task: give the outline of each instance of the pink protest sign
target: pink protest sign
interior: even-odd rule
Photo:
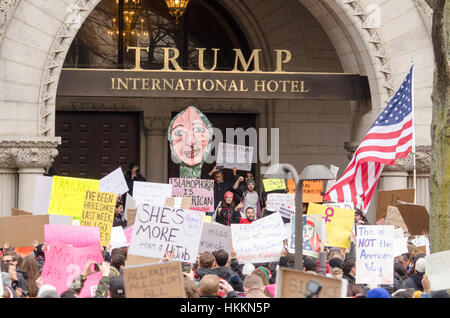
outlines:
[[[53,243],[67,244],[71,245],[75,247],[83,247],[95,245],[100,247],[100,232],[97,227],[81,226],[66,225],[58,224],[53,224],[49,225],[45,225],[44,230],[44,239],[47,244],[55,244]]]
[[[92,260],[101,264],[104,260],[99,245],[84,247],[73,247],[63,244],[53,243],[50,247],[45,257],[45,262],[42,271],[41,276],[44,284],[49,284],[54,286],[59,294],[60,294],[67,290],[76,278],[78,276],[83,273],[87,261]],[[84,298],[93,297],[102,275],[101,272],[97,272],[88,276],[80,293],[80,297]]]
[[[124,231],[125,236],[127,240],[127,243],[130,244],[133,232],[134,225],[131,225],[130,227],[125,230]]]
[[[210,212],[214,211],[214,180],[202,179],[169,178],[169,183],[172,184],[172,196],[187,196],[192,197],[192,201],[190,209],[193,210],[206,212]]]

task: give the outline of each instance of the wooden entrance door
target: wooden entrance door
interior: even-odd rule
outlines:
[[[125,173],[130,162],[139,160],[139,149],[140,145],[139,130],[139,113],[105,112],[74,112],[56,111],[56,136],[61,136],[63,142],[58,148],[59,153],[55,160],[53,167],[57,175],[64,176],[99,179],[120,166]]]
[[[226,142],[226,128],[242,128],[245,130],[251,127],[256,128],[256,114],[241,114],[219,113],[205,113],[206,116],[215,128],[220,129],[224,138],[223,142]],[[170,150],[170,146],[168,146],[168,177],[179,177],[179,165],[174,163],[171,159]],[[215,164],[216,163],[205,163],[202,168],[201,178],[209,179],[208,172],[212,170]],[[232,181],[233,179],[233,175],[231,169],[223,169],[225,180]],[[255,163],[252,166],[252,172],[255,176]],[[249,146],[249,141],[246,137],[246,145]],[[238,174],[243,175],[244,171],[238,171]],[[215,156],[215,149],[213,149],[211,154]],[[178,114],[176,113],[172,113],[172,118]],[[237,139],[233,142],[237,143]]]

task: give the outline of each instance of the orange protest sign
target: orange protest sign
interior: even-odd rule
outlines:
[[[302,194],[303,202],[323,202],[323,180],[304,180],[303,183]]]
[[[287,182],[288,194],[295,194],[295,188],[296,190],[295,184],[295,180],[293,179],[288,179]]]

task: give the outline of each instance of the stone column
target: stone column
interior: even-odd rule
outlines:
[[[151,117],[147,118],[144,118],[144,132],[146,139],[146,174],[145,176],[148,181],[166,183],[167,175],[167,131],[170,121],[170,117]]]
[[[34,196],[35,179],[37,175],[41,175],[45,172],[45,168],[49,168],[52,164],[54,159],[58,153],[56,147],[61,141],[60,137],[3,137],[0,141],[0,168],[8,168],[11,174],[12,169],[19,168],[15,177],[10,177],[8,183],[8,188],[13,188],[16,194],[13,202],[10,200],[8,207],[4,206],[3,215],[8,210],[7,215],[10,215],[10,211],[13,206],[25,211],[32,212]],[[14,196],[9,194],[2,189],[3,196]]]
[[[6,168],[0,168],[0,216],[11,216],[11,208],[17,208],[17,195],[18,177],[16,169]]]

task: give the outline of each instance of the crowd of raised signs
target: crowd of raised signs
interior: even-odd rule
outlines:
[[[54,176],[49,187],[46,214],[22,211],[19,216],[3,217],[0,224],[16,224],[9,239],[0,233],[1,239],[5,241],[0,252],[1,266],[0,295],[5,298],[129,298],[142,297],[231,298],[317,297],[392,298],[448,298],[450,251],[431,254],[428,234],[412,235],[395,206],[389,206],[379,224],[369,224],[363,212],[351,205],[321,202],[322,182],[306,184],[304,191],[303,222],[303,271],[295,270],[295,191],[290,183],[283,180],[263,180],[264,191],[257,191],[257,185],[251,172],[238,173],[233,169],[233,180],[226,181],[222,172],[216,166],[209,174],[213,180],[188,181],[177,178],[163,184],[149,182],[139,173],[138,165],[132,163],[128,172],[93,184],[81,179]],[[70,224],[61,224],[48,216],[70,216]],[[72,211],[64,213],[59,209],[73,202],[80,203],[79,208],[73,203]],[[38,228],[33,234],[23,226],[28,220]],[[26,243],[30,234],[38,236]],[[180,195],[191,199],[177,200]],[[36,223],[39,217],[45,221],[41,224]],[[126,184],[126,190],[115,190]]]

